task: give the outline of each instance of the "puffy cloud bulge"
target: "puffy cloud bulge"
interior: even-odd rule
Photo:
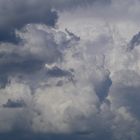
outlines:
[[[57,10],[62,10],[64,9],[78,7],[76,6],[88,5],[97,0],[58,0],[60,1],[54,0],[23,0],[15,0],[11,1],[7,0],[1,0],[0,3],[0,40],[3,41],[7,41],[18,42],[18,40],[15,36],[14,31],[15,29],[19,29],[26,25],[26,24],[35,23],[42,23],[46,24],[50,26],[55,26],[55,24],[57,21],[58,16],[56,11],[52,10],[52,8],[55,8]],[[103,0],[99,0],[101,1]]]
[[[108,1],[103,0],[99,1],[72,0],[54,1],[36,0],[20,1],[15,0],[11,1],[5,0],[0,0],[0,22],[1,37],[0,52],[0,139],[8,140],[12,139],[33,140],[55,139],[96,140],[140,140],[140,113],[139,109],[140,89],[140,41],[139,28],[137,27],[138,21],[133,18],[127,20],[123,20],[123,14],[119,18],[117,11],[125,9],[127,7],[130,14],[136,16],[140,10],[134,11],[140,1],[125,0],[125,2],[112,0]],[[55,27],[57,18],[57,13],[50,9],[52,8],[60,11],[60,20],[57,28]],[[20,39],[17,44],[13,43],[13,36],[11,30]],[[87,9],[87,13],[80,18],[79,11],[84,13]],[[99,10],[108,8],[105,12],[99,12]],[[97,11],[97,15],[93,14],[89,11]],[[126,25],[131,25],[131,29],[126,29]],[[96,4],[89,7],[87,5],[96,2]],[[112,16],[107,14],[112,11]],[[75,15],[72,14],[74,8]],[[3,17],[3,13],[8,15]],[[8,38],[12,36],[12,41]],[[114,7],[116,11],[111,9]]]

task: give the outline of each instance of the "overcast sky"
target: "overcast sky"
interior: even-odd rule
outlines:
[[[140,31],[139,27],[140,21],[140,0],[50,0],[0,0],[0,139],[5,140],[140,140],[140,112],[139,108],[140,104]]]

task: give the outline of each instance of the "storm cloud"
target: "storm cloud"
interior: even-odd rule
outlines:
[[[57,11],[55,10],[63,10],[68,8],[71,9],[71,8],[83,6],[91,4],[94,2],[98,1],[96,0],[72,0],[65,0],[67,1],[62,0],[58,1],[54,0],[51,1],[47,0],[23,0],[25,1],[19,0],[15,0],[11,1],[7,0],[1,0],[0,3],[0,41],[18,43],[20,38],[16,37],[15,32],[16,29],[20,29],[26,25],[27,24],[36,23],[45,24],[49,26],[55,27],[58,17]],[[109,0],[100,0],[101,3]]]
[[[139,19],[137,19],[139,12],[139,0],[126,0],[125,2],[112,0],[74,0],[62,0],[58,1],[54,0],[50,1],[46,0],[15,0],[11,1],[7,0],[1,0],[0,3],[0,91],[0,139],[8,140],[12,139],[31,140],[56,140],[60,139],[88,140],[140,140],[140,113],[139,108],[140,92],[140,50]]]

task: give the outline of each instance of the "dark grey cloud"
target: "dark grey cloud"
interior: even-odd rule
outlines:
[[[15,33],[14,33],[16,29],[20,29],[26,25],[27,24],[35,23],[39,23],[46,24],[46,25],[54,27],[57,21],[58,17],[58,15],[56,11],[52,10],[52,8],[59,10],[76,7],[79,6],[87,6],[98,0],[65,0],[67,1],[59,0],[61,1],[54,0],[50,1],[46,0],[47,1],[41,0],[23,0],[25,1],[20,0],[16,0],[9,2],[11,1],[6,0],[2,0],[0,3],[0,41],[8,41],[12,42],[17,43],[19,42],[19,38],[16,37]],[[99,0],[100,3],[106,3],[110,0]]]
[[[15,30],[20,29],[26,25],[28,24],[35,23],[46,24],[46,25],[54,27],[57,21],[58,17],[57,12],[50,9],[46,3],[43,3],[40,5],[37,4],[39,3],[33,2],[33,4],[28,4],[30,3],[21,1],[16,1],[12,2],[12,4],[5,1],[0,5],[3,7],[5,7],[0,10],[1,23],[2,22],[0,25],[0,41],[8,41],[16,43],[19,42],[19,38],[15,36]],[[11,4],[11,6],[9,6],[7,5]],[[43,4],[47,6],[46,7],[44,6],[43,5]],[[8,15],[6,16],[3,15]]]
[[[44,134],[36,134],[32,133],[28,134],[19,132],[14,132],[12,133],[6,133],[0,134],[0,138],[2,139],[9,140],[13,139],[16,140],[20,140],[18,139],[23,140],[67,140],[65,139],[69,140],[73,139],[74,140],[91,140],[94,138],[90,136],[75,135],[77,134],[73,135],[75,134],[72,135],[68,134],[70,135],[61,134],[57,135],[59,134],[46,134],[48,135]],[[110,140],[110,137],[106,137],[105,135],[101,135],[97,138],[94,139],[96,140],[100,139],[99,138],[103,140]]]
[[[107,96],[108,96],[109,91],[112,84],[111,78],[109,77],[110,76],[106,77],[104,81],[102,81],[99,85],[98,84],[95,88],[96,93],[99,98],[101,102],[105,101]]]
[[[8,99],[7,103],[2,106],[5,108],[21,108],[26,106],[26,103],[25,105],[24,101],[21,100],[13,101],[10,99]]]
[[[43,62],[38,60],[32,60],[32,57],[31,60],[25,60],[18,62],[13,62],[2,64],[0,66],[0,73],[2,73],[6,75],[7,74],[12,74],[10,75],[17,73],[15,74],[20,73],[31,73],[35,71],[40,70],[42,68]],[[18,57],[17,58],[18,60]]]
[[[10,82],[8,79],[9,76],[14,76],[18,75],[22,77],[22,75],[29,75],[41,70],[43,67],[45,63],[44,60],[42,60],[38,59],[33,56],[29,55],[21,56],[17,53],[17,54],[12,53],[8,54],[4,53],[1,53],[1,57],[0,70],[0,87],[3,88]]]
[[[52,69],[48,69],[47,72],[48,75],[52,77],[63,77],[68,76],[72,77],[72,73],[69,71],[63,70],[61,69],[56,66],[55,65]]]
[[[138,33],[137,34],[133,36],[128,45],[128,49],[132,50],[133,49],[140,44],[140,32]]]
[[[75,38],[71,37],[71,39],[66,39],[66,33],[51,31],[51,29],[48,29],[52,32],[46,32],[45,29],[37,29],[35,32],[37,33],[32,33],[33,28],[37,25],[33,25],[33,26],[22,29],[20,33],[26,36],[21,40],[20,44],[17,44],[13,45],[8,43],[1,46],[0,59],[0,85],[1,87],[5,87],[6,83],[9,83],[8,77],[10,76],[14,76],[18,75],[20,77],[25,77],[22,75],[29,75],[37,73],[41,71],[44,73],[46,78],[49,77],[57,77],[66,76],[70,77],[72,76],[71,72],[66,70],[62,70],[62,69],[57,67],[57,66],[51,69],[45,70],[43,70],[45,66],[46,63],[52,63],[56,61],[61,61],[62,57],[62,55],[61,48],[66,49],[67,49],[69,45],[70,47],[71,41],[77,40]],[[34,40],[36,37],[37,42],[39,41],[41,43],[37,44]],[[60,36],[60,41],[59,43],[59,39],[57,43],[57,36]],[[37,51],[33,51],[35,47],[37,49]],[[33,40],[32,39],[32,36],[36,36]],[[29,39],[31,36],[31,40]],[[33,41],[33,45],[32,42]]]

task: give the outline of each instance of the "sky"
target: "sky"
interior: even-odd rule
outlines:
[[[140,21],[140,0],[50,0],[0,0],[0,139],[5,140],[140,140],[140,112],[139,108],[140,104],[140,31],[139,27]]]

